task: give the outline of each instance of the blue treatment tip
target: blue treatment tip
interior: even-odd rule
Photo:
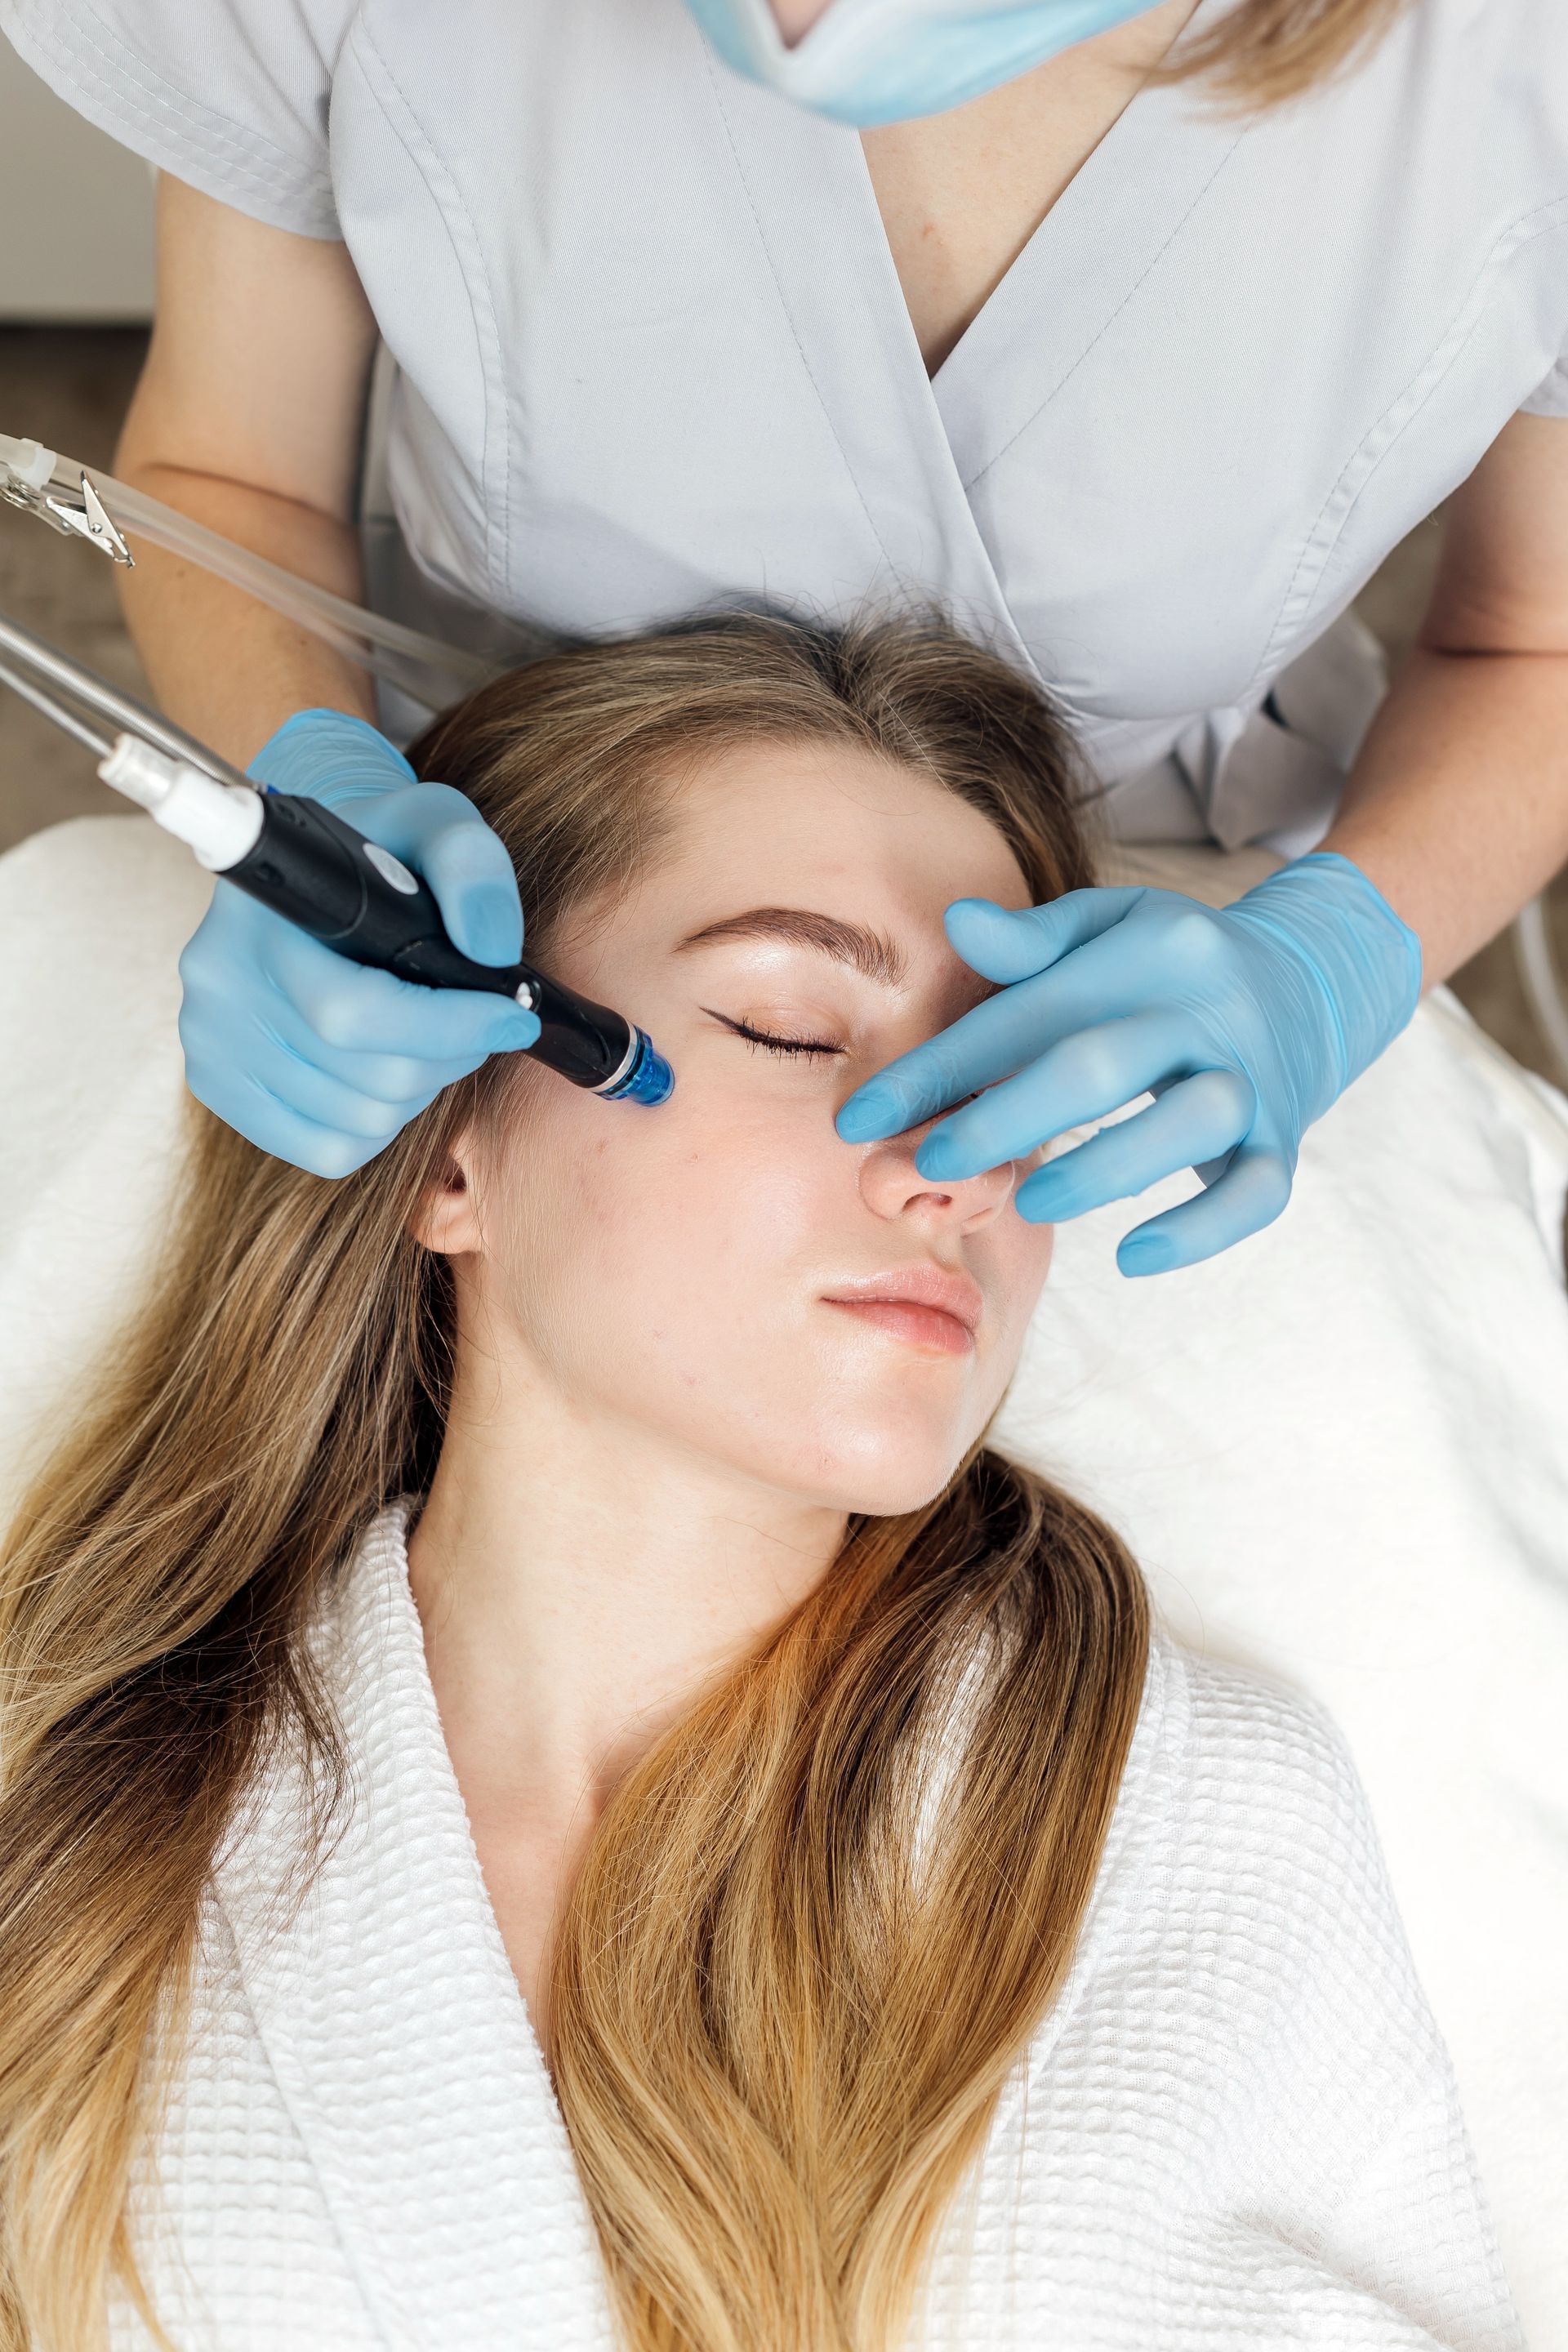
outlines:
[[[614,1088],[606,1090],[604,1099],[633,1101],[655,1107],[665,1101],[674,1089],[674,1073],[645,1033],[638,1030],[637,1053],[626,1076]]]

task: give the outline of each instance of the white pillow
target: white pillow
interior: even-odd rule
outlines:
[[[1133,1216],[1125,1206],[1062,1229],[1052,1279],[996,1435],[1008,1448],[1059,1475],[1125,1531],[1169,1620],[1187,1641],[1260,1667],[1322,1698],[1345,1728],[1372,1795],[1418,1963],[1451,2045],[1517,2297],[1536,2352],[1568,2347],[1568,1310],[1561,1274],[1561,1216],[1568,1173],[1568,1104],[1520,1072],[1442,995],[1308,1138],[1292,1208],[1271,1230],[1205,1267],[1132,1284],[1115,1274],[1111,1244]],[[164,1220],[182,1100],[175,962],[209,887],[179,847],[139,817],[59,825],[0,859],[0,1505],[59,1420]]]

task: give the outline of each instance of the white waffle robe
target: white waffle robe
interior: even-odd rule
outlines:
[[[1415,1978],[1360,1787],[1337,1734],[1310,1704],[1160,1641],[1078,1958],[1064,1990],[1004,2094],[973,2198],[962,2198],[940,2246],[927,2314],[926,2352],[1258,2352],[1286,2346],[1355,2352],[1520,2352],[1514,2321],[1443,2047]],[[401,1516],[391,1513],[366,1534],[327,1628],[355,1794],[350,1825],[300,1906],[277,1901],[298,1852],[300,1798],[285,1770],[272,1780],[223,1867],[212,1925],[210,1972],[160,2156],[157,2216],[143,2224],[153,2296],[185,2352],[613,2352],[596,2242],[545,2069],[501,1944],[440,1729],[407,1577]],[[115,2352],[146,2345],[139,2321],[119,2313]]]

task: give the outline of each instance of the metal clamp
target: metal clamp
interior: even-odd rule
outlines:
[[[133,569],[134,559],[86,469],[81,469],[76,489],[54,484],[51,478],[57,464],[55,453],[34,442],[13,443],[6,436],[0,455],[0,501],[34,515],[61,535],[78,538],[108,555],[116,564]]]

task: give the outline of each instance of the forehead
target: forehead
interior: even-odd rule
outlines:
[[[928,926],[958,896],[985,896],[1016,907],[1029,901],[1024,877],[1006,842],[984,814],[936,781],[852,746],[826,743],[749,743],[703,761],[681,779],[670,811],[673,825],[663,852],[638,894],[650,916],[689,917],[688,928],[738,908],[775,902],[815,908],[849,919]]]

